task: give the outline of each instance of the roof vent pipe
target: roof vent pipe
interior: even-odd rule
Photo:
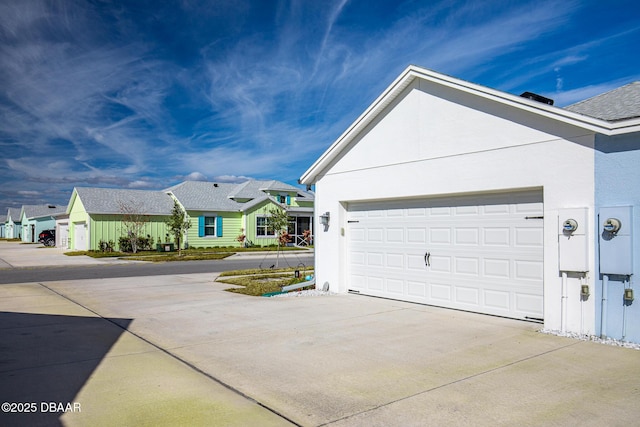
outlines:
[[[528,91],[523,93],[519,96],[521,97],[529,99],[549,105],[553,105],[554,104],[554,100]]]

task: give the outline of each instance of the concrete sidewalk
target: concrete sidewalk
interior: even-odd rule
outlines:
[[[86,265],[96,265],[130,263],[138,262],[140,261],[123,260],[116,258],[93,258],[85,255],[75,256],[69,256],[64,254],[68,251],[61,248],[49,247],[36,243],[23,243],[12,241],[0,241],[0,269],[7,268],[44,267]]]
[[[85,255],[75,256],[64,255],[69,250],[53,247],[46,247],[41,244],[22,243],[13,241],[0,241],[0,269],[7,268],[42,267],[55,266],[72,266],[137,263],[145,261],[136,261],[114,257],[100,258],[93,258]],[[258,260],[268,260],[272,262],[279,257],[284,263],[284,257],[295,261],[298,257],[306,257],[313,256],[313,248],[296,251],[284,251],[279,254],[272,251],[239,252],[229,257],[229,259],[240,258],[250,258]]]
[[[354,295],[340,295],[306,298],[256,298],[224,292],[225,285],[213,281],[213,275],[207,274],[0,286],[0,309],[3,313],[0,369],[0,386],[4,401],[57,398],[29,394],[31,384],[57,384],[67,378],[77,378],[57,399],[82,403],[83,413],[66,413],[60,418],[65,425],[260,425],[296,423],[304,426],[439,425],[633,425],[640,416],[640,351],[540,334],[538,324]],[[71,339],[60,341],[69,323],[78,325]],[[40,333],[51,338],[29,341],[30,334]],[[27,364],[19,361],[31,354],[41,354]],[[105,332],[90,329],[102,325]]]

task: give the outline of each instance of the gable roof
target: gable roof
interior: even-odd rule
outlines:
[[[217,183],[202,181],[186,181],[166,189],[165,191],[172,194],[186,210],[242,212],[268,199],[275,201],[266,191],[281,191],[287,193],[296,192],[298,199],[313,200],[312,195],[286,183],[273,180],[269,181],[249,180],[239,184],[225,183]]]
[[[21,221],[21,209],[19,208],[8,208],[7,221],[10,220],[16,223]]]
[[[612,122],[590,116],[493,89],[452,77],[410,64],[387,88],[310,167],[299,179],[299,183],[309,185],[315,183],[316,179],[324,172],[349,144],[352,140],[380,115],[408,87],[417,79],[440,85],[518,109],[585,129],[590,131],[607,135],[613,135],[640,131],[640,118],[633,118]]]
[[[49,216],[53,216],[66,212],[66,206],[59,206],[44,204],[46,205],[23,205],[21,210],[21,214],[20,219],[23,216],[29,219],[40,218]]]
[[[68,214],[76,196],[79,197],[87,213],[94,214],[123,214],[121,204],[132,204],[141,214],[150,215],[170,215],[173,208],[173,201],[167,194],[161,191],[137,190],[107,188],[75,187],[66,210]]]
[[[636,118],[640,117],[640,81],[636,81],[613,90],[593,97],[565,107],[566,110],[611,122]]]
[[[217,183],[202,181],[186,181],[166,189],[165,192],[173,194],[174,196],[186,210],[209,210],[232,211],[241,211],[242,203],[239,203],[229,198],[229,194],[234,190],[237,184],[221,183]]]

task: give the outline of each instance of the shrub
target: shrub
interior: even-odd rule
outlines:
[[[138,236],[136,242],[137,240],[137,247],[138,251],[149,251],[153,249],[154,240],[149,234],[145,237]],[[131,239],[125,236],[121,236],[118,243],[121,252],[134,252],[131,244]]]
[[[111,240],[108,241],[100,240],[99,245],[99,251],[102,252],[113,252],[115,243]]]

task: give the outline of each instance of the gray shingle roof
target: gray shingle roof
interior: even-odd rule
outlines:
[[[313,200],[313,194],[302,191],[298,188],[282,182],[273,180],[269,181],[250,180],[239,184],[204,182],[200,181],[186,181],[164,190],[173,194],[187,210],[218,211],[228,211],[241,212],[268,198],[266,191],[279,191],[299,194],[299,199]]]
[[[20,213],[21,215],[21,209],[19,208],[9,208],[8,211],[7,221],[9,217],[10,217],[13,222],[20,222],[21,220]]]
[[[149,215],[170,215],[173,208],[173,200],[165,192],[159,191],[101,188],[77,187],[75,189],[85,209],[88,213],[99,214],[119,214],[123,213],[121,207],[123,203],[132,207],[144,214]]]
[[[190,210],[208,210],[231,211],[241,211],[243,204],[235,201],[228,197],[233,191],[238,184],[221,183],[216,183],[200,181],[186,181],[164,190],[170,192],[175,196],[185,209]]]
[[[50,216],[52,216],[66,212],[66,206],[42,205],[22,205],[22,212],[26,217],[27,219],[40,218]]]
[[[640,117],[640,81],[636,81],[608,92],[568,106],[564,108],[569,111],[604,120],[611,122]]]

